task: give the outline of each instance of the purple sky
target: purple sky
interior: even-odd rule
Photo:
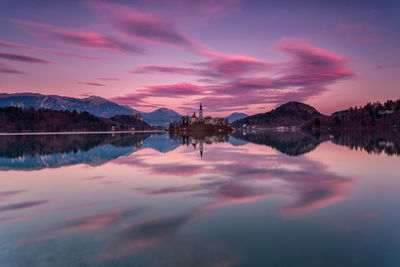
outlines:
[[[0,4],[0,92],[12,93],[21,92],[32,92],[79,97],[98,95],[121,104],[127,104],[138,110],[148,111],[161,107],[168,107],[182,113],[190,113],[201,101],[208,114],[224,116],[234,111],[252,114],[266,111],[280,104],[293,100],[305,102],[328,114],[337,110],[373,101],[399,98],[400,56],[398,47],[400,42],[400,1],[316,1],[308,0],[304,1],[176,0],[116,1],[59,1],[43,0],[33,1],[3,0]]]

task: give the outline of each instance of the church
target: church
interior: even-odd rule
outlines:
[[[193,114],[190,118],[190,119],[186,116],[183,120],[183,124],[189,124],[191,125],[196,124],[200,124],[217,125],[228,124],[228,123],[225,118],[213,118],[210,116],[204,117],[202,104],[200,102],[199,112],[199,116],[197,117],[195,111]]]

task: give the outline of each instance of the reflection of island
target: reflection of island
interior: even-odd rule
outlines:
[[[229,142],[229,135],[221,134],[210,135],[203,133],[201,133],[197,132],[190,135],[184,134],[179,134],[171,132],[169,136],[171,140],[178,140],[180,141],[182,145],[187,145],[187,146],[191,145],[196,149],[198,144],[199,147],[200,155],[202,158],[204,150],[204,146],[205,144],[209,145],[215,143],[220,143]]]

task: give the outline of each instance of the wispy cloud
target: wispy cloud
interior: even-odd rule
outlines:
[[[282,62],[267,62],[250,57],[219,54],[214,52],[205,51],[201,53],[214,58],[207,62],[201,64],[207,71],[200,68],[191,68],[167,66],[139,66],[132,72],[137,73],[160,73],[186,75],[210,78],[207,85],[199,85],[188,83],[184,83],[149,86],[127,95],[113,98],[113,100],[124,104],[137,105],[145,104],[146,98],[163,97],[175,98],[184,97],[191,97],[181,104],[179,109],[184,110],[193,105],[190,101],[202,102],[210,109],[216,112],[221,112],[235,110],[246,110],[251,105],[280,104],[292,100],[303,101],[327,91],[329,86],[340,80],[353,76],[353,72],[348,66],[348,59],[332,52],[309,45],[296,39],[282,39],[277,46],[278,50],[287,55],[289,60]],[[274,72],[272,76],[271,69]]]
[[[65,45],[95,49],[118,53],[143,53],[143,49],[130,43],[123,42],[111,37],[99,33],[76,31],[45,24],[23,20],[11,19],[12,22],[35,33],[40,37],[50,41],[56,42]]]
[[[188,47],[196,45],[193,40],[176,29],[176,26],[164,19],[158,17],[153,14],[146,13],[132,8],[130,6],[118,4],[102,2],[90,2],[90,6],[102,14],[113,24],[116,29],[141,42],[146,43],[177,46],[183,46]]]
[[[26,55],[20,54],[10,53],[4,52],[0,52],[0,58],[15,61],[27,63],[51,63],[50,61],[43,59]]]
[[[77,83],[83,85],[98,86],[105,86],[105,84],[93,82],[79,82]]]
[[[15,69],[4,64],[0,63],[0,73],[11,74],[26,74],[25,72]]]
[[[86,59],[99,59],[99,57],[70,51],[53,49],[43,48],[16,43],[0,41],[0,47],[4,47],[14,49],[21,49],[28,50],[41,51],[53,54],[60,56],[69,57],[81,58]]]
[[[14,211],[15,210],[23,209],[35,207],[39,205],[45,204],[49,202],[50,201],[44,200],[40,200],[42,201],[29,201],[16,203],[3,206],[0,206],[0,212]]]
[[[118,81],[119,79],[120,78],[112,77],[100,77],[97,79],[104,81]]]

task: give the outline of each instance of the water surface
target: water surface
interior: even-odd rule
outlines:
[[[232,136],[205,137],[199,138],[156,133],[77,135],[0,136],[0,266],[400,266],[400,216],[398,205],[400,201],[400,164],[398,135],[348,135],[312,136],[296,132],[270,132],[261,134],[236,133]]]

